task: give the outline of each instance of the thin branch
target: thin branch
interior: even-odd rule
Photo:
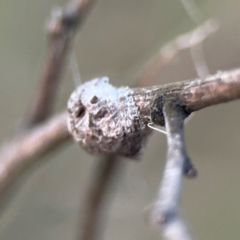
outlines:
[[[162,114],[163,102],[164,99],[174,99],[189,113],[202,109],[202,108],[234,100],[240,98],[240,69],[230,71],[220,72],[205,79],[199,79],[180,82],[159,86],[144,88],[135,88],[130,91],[139,110],[142,118],[152,119],[155,124],[164,125],[163,118],[155,116],[153,106],[158,106],[157,112]],[[22,137],[17,137],[0,149],[0,189],[5,188],[2,186],[7,186],[9,181],[15,174],[15,172],[19,172],[30,162],[37,159],[36,155],[41,155],[51,150],[51,148],[59,143],[66,141],[70,138],[67,129],[65,115],[60,115],[32,130],[30,130]]]
[[[135,103],[139,110],[142,118],[152,118],[156,124],[164,124],[163,118],[157,116],[162,115],[163,100],[174,100],[188,113],[202,109],[202,108],[238,99],[240,98],[240,69],[239,69],[218,73],[205,79],[198,79],[168,84],[167,85],[144,88],[140,88],[130,89]],[[27,165],[37,160],[37,156],[48,153],[52,148],[58,144],[66,142],[70,139],[67,129],[65,114],[58,116],[34,129],[29,131],[23,137],[18,137],[6,144],[0,151],[0,194],[15,178],[15,173],[22,171],[26,168]],[[152,106],[158,106],[156,109]]]
[[[151,116],[151,119],[154,119],[155,124],[164,126],[164,120],[160,115],[164,116],[162,111],[163,107],[163,101],[170,100],[174,100],[178,102],[178,104],[184,108],[186,112],[191,113],[199,110],[206,107],[235,100],[240,98],[240,69],[236,69],[217,73],[215,75],[209,76],[204,79],[199,79],[183,81],[169,84],[144,88],[137,88],[133,89],[132,95],[136,104],[140,111],[140,115],[144,117]],[[158,106],[158,109],[156,109],[156,115],[154,111],[154,106]],[[158,118],[157,120],[154,118]]]
[[[191,47],[190,52],[191,52],[191,56],[194,63],[195,68],[197,73],[200,78],[203,78],[209,75],[209,70],[205,61],[202,49],[202,43],[199,43],[198,45]],[[204,18],[200,10],[197,5],[196,5],[194,0],[180,0],[180,1],[185,9],[189,16],[192,20],[197,26],[202,22]]]
[[[38,86],[32,102],[25,116],[26,116],[22,124],[24,128],[30,127],[45,120],[52,110],[52,106],[56,95],[56,92],[68,54],[72,39],[76,30],[83,22],[85,18],[92,6],[95,0],[74,0],[63,10],[59,10],[53,11],[52,18],[48,24],[49,36],[49,44],[45,61],[41,76],[39,80]]]
[[[102,230],[99,226],[99,218],[100,220],[99,212],[108,211],[103,205],[102,198],[108,190],[108,185],[112,183],[108,183],[106,186],[106,179],[108,175],[116,173],[116,169],[118,168],[118,164],[112,164],[112,161],[116,162],[116,155],[106,155],[104,159],[98,159],[100,167],[100,169],[109,169],[107,176],[103,175],[101,178],[94,176],[97,174],[98,177],[99,166],[97,169],[97,173],[94,172],[92,175],[93,179],[93,182],[90,182],[90,190],[87,195],[87,199],[83,206],[87,209],[82,216],[80,220],[84,219],[84,224],[79,223],[79,235],[78,239],[84,239],[93,240],[100,237],[98,232]],[[213,29],[213,21],[209,21],[202,26],[202,32],[196,30],[190,34],[188,34],[191,39],[191,44],[189,44],[189,48],[194,44],[198,44],[205,39],[208,35],[217,29]],[[188,157],[184,164],[184,174],[189,177],[194,177],[197,173],[190,161]],[[140,87],[144,87],[148,84],[150,84],[149,80],[153,80],[153,78],[148,78],[148,82],[144,80],[145,74],[152,71],[152,65],[150,64],[145,71],[137,80],[137,85]],[[162,60],[160,62],[158,58],[155,59],[156,63],[156,68],[159,72],[164,65],[163,63],[167,64],[170,59],[166,60],[166,56],[163,54],[161,54]],[[178,44],[179,40],[177,39],[172,42],[176,42],[178,47],[172,48],[173,44],[168,45],[159,53],[165,52],[165,48],[166,49],[170,47],[176,53],[172,54],[172,59],[181,49]],[[211,31],[207,32],[206,31],[209,26],[211,27]],[[198,41],[196,41],[196,34],[197,36]],[[112,157],[114,159],[107,160]],[[190,43],[189,39],[187,43]],[[187,39],[187,36],[184,37]],[[115,178],[112,178],[111,181]],[[206,34],[206,36],[203,35]],[[97,178],[97,180],[94,179]]]
[[[194,47],[201,43],[206,39],[212,34],[218,30],[218,25],[216,21],[212,19],[210,19],[192,31],[182,35],[176,38],[161,48],[155,57],[152,58],[145,68],[141,74],[137,79],[140,86],[152,85],[152,83],[158,76],[162,69],[174,59],[178,53],[186,49],[189,49]]]
[[[109,206],[107,203],[110,194],[113,194],[112,188],[118,174],[120,165],[124,160],[116,155],[110,154],[102,157],[96,160],[97,162],[94,172],[91,176],[90,182],[86,189],[86,196],[82,206],[84,207],[83,214],[81,211],[80,222],[78,229],[78,233],[77,240],[90,240],[101,239],[102,226],[104,225],[104,219],[109,208]]]
[[[71,138],[68,132],[66,122],[66,113],[64,113],[56,116],[47,122],[32,129],[27,132],[23,135],[15,138],[1,147],[0,152],[0,200],[6,191],[22,171],[23,171],[31,164],[36,161],[39,157],[44,155],[50,152],[57,147],[70,140]]]
[[[182,175],[185,162],[189,161],[186,151],[184,140],[184,133],[183,128],[184,124],[184,120],[188,115],[185,111],[174,102],[169,101],[164,104],[163,109],[164,115],[167,134],[168,146],[167,163],[164,172],[162,181],[160,185],[159,194],[157,201],[155,203],[152,215],[152,221],[155,226],[161,231],[165,239],[170,240],[188,240],[192,239],[183,220],[178,216],[178,205],[182,184]]]

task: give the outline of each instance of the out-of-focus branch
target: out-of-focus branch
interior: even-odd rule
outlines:
[[[31,164],[35,162],[39,157],[44,155],[56,148],[61,146],[62,144],[71,139],[67,129],[66,118],[66,112],[56,116],[47,122],[32,129],[27,132],[23,135],[15,138],[1,147],[0,152],[0,199],[10,185],[12,183],[16,180],[19,174],[23,171]]]
[[[22,123],[24,129],[25,128],[30,127],[46,119],[46,117],[50,114],[52,107],[56,94],[56,90],[58,86],[67,56],[69,51],[70,45],[77,28],[82,24],[84,20],[95,0],[74,0],[63,10],[57,10],[53,11],[52,17],[48,24],[49,36],[49,43],[46,58],[44,62],[44,66],[42,72],[33,100],[28,110]]]
[[[178,53],[186,49],[189,49],[196,46],[201,43],[206,39],[212,34],[218,30],[218,23],[214,20],[210,19],[192,31],[185,34],[181,35],[165,45],[159,51],[149,62],[143,71],[137,79],[139,86],[152,85],[153,81],[157,78],[162,69],[174,59]]]
[[[86,193],[85,200],[82,205],[84,209],[81,211],[80,222],[78,229],[78,233],[77,240],[90,240],[101,239],[101,233],[103,229],[104,222],[105,216],[109,207],[107,204],[108,196],[113,194],[112,188],[117,176],[120,169],[120,166],[123,161],[119,156],[111,154],[100,157],[97,161],[94,171],[91,175],[90,181],[86,189]]]
[[[240,98],[240,69],[231,71],[219,73],[204,80],[200,79],[170,84],[164,86],[132,89],[129,93],[133,98],[140,112],[141,118],[151,117],[153,123],[161,125],[167,125],[167,131],[169,143],[168,162],[159,196],[154,213],[153,220],[157,226],[161,225],[164,234],[168,240],[176,240],[178,239],[187,240],[191,239],[183,220],[178,215],[178,200],[181,189],[181,182],[183,173],[190,177],[196,176],[196,171],[193,167],[186,153],[183,137],[183,120],[192,112],[200,109],[209,105],[216,104],[216,101],[223,102]],[[87,196],[87,201],[89,205],[84,215],[85,225],[80,229],[81,234],[79,239],[83,239],[94,240],[100,236],[97,234],[100,224],[98,213],[104,210],[102,203],[102,197],[108,189],[108,185],[105,184],[105,176],[95,181],[90,187],[91,191]],[[115,169],[111,168],[112,164],[111,159],[99,163],[109,170],[108,174],[114,174]],[[95,126],[91,120],[90,132],[95,130]],[[71,109],[71,115],[78,115],[79,107],[76,113]],[[98,112],[102,109],[95,106],[95,111]],[[76,98],[77,102],[81,104],[80,98]],[[82,126],[88,126],[86,121]],[[81,131],[75,126],[77,132]],[[89,146],[93,147],[93,141]],[[111,117],[110,112],[107,117]],[[79,118],[77,123],[79,126]],[[105,187],[97,187],[103,185]],[[204,93],[208,94],[205,97]],[[101,136],[106,138],[106,135]]]
[[[78,240],[91,240],[100,239],[99,234],[100,236],[102,222],[105,218],[100,218],[100,214],[104,214],[109,209],[106,209],[105,200],[106,202],[105,195],[109,192],[110,182],[110,177],[113,179],[120,165],[115,163],[118,161],[121,161],[121,159],[115,155],[106,155],[106,156],[97,160],[99,162],[96,167],[96,171],[92,175],[92,180],[88,186],[89,190],[86,196],[86,201],[82,204],[85,209],[84,213],[81,217],[82,223],[81,221],[79,225],[79,229]],[[188,40],[184,48],[189,48],[199,43],[205,39],[208,35],[217,29],[213,29],[213,21],[208,21],[190,34],[182,36],[183,40],[186,40],[189,36],[192,38],[191,42]],[[159,61],[159,58],[154,59],[156,66],[158,69],[158,74],[164,66],[163,63],[167,64],[177,53],[183,49],[183,46],[179,44],[180,40],[177,38],[172,42],[168,45],[163,48],[163,52],[170,51],[167,49],[171,49],[172,55],[167,62],[166,54],[162,54],[160,50],[162,61]],[[140,87],[145,87],[149,82],[143,80],[144,77],[153,71],[152,66],[150,64],[140,77],[136,80],[136,85]],[[190,175],[193,171],[189,166],[191,165],[189,161],[186,161],[185,174]],[[199,35],[196,40],[196,35]],[[210,26],[212,28],[209,30]]]

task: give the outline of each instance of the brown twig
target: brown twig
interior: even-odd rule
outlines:
[[[156,118],[155,113],[162,113],[163,103],[164,99],[174,99],[178,101],[179,105],[183,107],[188,113],[199,110],[206,107],[238,99],[240,98],[240,69],[239,69],[218,73],[205,79],[198,79],[168,84],[167,85],[144,88],[139,88],[133,89],[133,94],[134,100],[140,111],[140,115],[143,117],[149,117],[152,111],[152,119]],[[16,172],[23,170],[26,165],[36,159],[34,156],[41,155],[51,150],[52,147],[69,139],[69,135],[67,129],[65,115],[60,115],[28,132],[22,137],[16,138],[5,145],[0,152],[0,189],[3,189],[7,185],[8,179],[12,179]],[[155,123],[162,124],[163,119],[157,117]],[[153,105],[158,107],[154,113]]]
[[[151,59],[143,71],[137,79],[139,86],[143,86],[152,85],[153,81],[157,78],[159,74],[166,65],[170,63],[176,56],[180,52],[186,49],[189,49],[196,46],[201,43],[206,39],[212,34],[218,30],[218,25],[216,21],[212,19],[210,19],[192,31],[182,35],[176,38],[162,47],[156,55],[156,56]]]
[[[104,219],[100,219],[99,213],[108,210],[104,206],[103,198],[109,190],[109,184],[106,183],[106,178],[109,182],[108,176],[111,175],[113,179],[117,171],[118,165],[114,164],[117,159],[117,155],[110,155],[113,157],[106,155],[104,159],[101,158],[96,161],[100,161],[97,165],[97,170],[92,175],[93,180],[89,185],[90,192],[89,190],[85,201],[82,206],[87,209],[83,212],[85,213],[81,218],[84,222],[84,224],[79,223],[79,235],[78,239],[93,240],[97,238],[100,239],[99,234],[101,223]],[[194,31],[181,37],[185,40],[189,37],[192,39],[187,41],[188,46],[183,46],[179,44],[180,40],[178,38],[171,42],[171,44],[165,46],[160,52],[160,56],[152,61],[157,65],[158,73],[163,69],[164,65],[170,61],[176,56],[178,52],[189,47],[190,48],[195,45],[198,44],[206,38],[212,33],[216,31],[217,27],[215,23],[211,20],[212,21],[208,21],[200,27]],[[152,66],[155,64],[150,64],[140,77],[136,80],[136,86],[143,87],[147,86],[148,82],[143,80],[145,76],[146,76],[153,71]],[[187,159],[185,162],[185,166],[184,171],[187,176],[192,176],[196,175],[196,171],[192,167],[191,162]],[[167,51],[165,49],[171,49],[172,53],[170,59],[169,57],[167,62],[166,54],[161,54]],[[106,176],[100,172],[100,178],[95,176],[99,176],[98,169],[107,169]],[[158,59],[161,58],[161,61]]]
[[[162,111],[163,107],[163,100],[176,100],[180,106],[182,106],[189,114],[193,112],[197,111],[203,108],[222,103],[235,100],[240,98],[240,69],[236,69],[234,70],[219,72],[214,75],[206,77],[205,79],[200,79],[190,80],[163,85],[144,88],[139,88],[133,89],[133,96],[134,100],[140,111],[140,115],[148,117],[150,115],[152,119],[157,118],[154,122],[160,125],[164,125],[164,119],[157,115],[163,115]],[[153,110],[154,106],[158,106],[158,109],[156,109],[156,116]],[[152,113],[150,114],[150,110]]]
[[[144,88],[137,88],[133,89],[127,88],[123,88],[117,89],[110,85],[107,78],[97,78],[82,85],[73,92],[68,103],[69,119],[68,117],[69,129],[75,140],[90,153],[97,154],[111,153],[114,152],[121,155],[137,159],[141,156],[142,150],[149,135],[149,130],[146,125],[152,121],[156,124],[164,126],[163,107],[163,102],[167,100],[174,100],[189,114],[204,107],[237,99],[240,97],[240,69],[224,72],[220,72],[215,75],[203,79],[191,80],[169,84],[162,86],[156,86]]]
[[[30,127],[45,120],[48,115],[50,114],[55,97],[57,88],[59,83],[66,59],[68,55],[70,45],[77,28],[82,24],[84,20],[95,0],[74,0],[63,10],[53,11],[52,18],[49,23],[48,27],[49,33],[49,44],[46,57],[45,62],[41,76],[39,80],[38,86],[32,102],[25,116],[26,116],[23,122],[23,127],[25,128]]]
[[[77,240],[90,240],[101,239],[102,225],[104,225],[104,217],[106,213],[109,208],[109,204],[106,204],[108,200],[108,196],[113,194],[112,188],[114,180],[115,181],[119,171],[120,163],[124,161],[116,155],[110,154],[102,157],[96,160],[97,162],[94,171],[91,176],[90,182],[86,189],[86,195],[85,200],[83,203],[83,214],[81,211],[80,222],[78,229],[78,233]]]
[[[181,191],[182,183],[182,175],[185,163],[189,161],[189,158],[186,151],[184,140],[184,133],[183,128],[184,124],[184,120],[188,115],[185,111],[174,102],[168,101],[164,103],[163,110],[167,134],[168,148],[167,161],[160,187],[157,201],[155,202],[153,211],[152,216],[152,222],[158,229],[162,231],[164,238],[168,240],[190,240],[191,238],[186,226],[183,220],[178,215],[178,204]]]
[[[32,129],[27,132],[23,135],[15,138],[1,147],[0,152],[0,200],[2,197],[5,192],[18,176],[22,172],[40,156],[43,156],[57,147],[71,139],[67,129],[66,118],[66,112],[56,116],[47,122]]]
[[[155,212],[154,221],[158,223],[164,227],[164,233],[168,239],[178,239],[179,236],[185,240],[190,238],[183,222],[177,215],[177,202],[181,188],[181,180],[183,172],[192,178],[196,174],[185,152],[183,140],[183,119],[192,112],[213,104],[220,103],[240,98],[240,69],[231,71],[219,73],[204,80],[199,79],[170,84],[163,86],[158,86],[145,88],[125,89],[124,97],[121,101],[121,95],[118,100],[114,99],[122,106],[127,99],[133,97],[135,103],[138,107],[140,114],[139,118],[152,119],[153,123],[161,125],[168,125],[168,134],[171,141],[169,143],[169,156],[174,153],[174,159],[169,159],[169,165],[175,169],[166,169],[166,175],[171,170],[180,172],[180,174],[166,176],[166,180],[163,184],[163,189],[168,189],[172,192],[166,198],[166,194],[160,194],[160,202],[167,201],[169,205],[175,204],[175,209],[169,209],[173,212],[161,213],[167,209],[156,208]],[[96,126],[94,120],[94,116],[101,111],[101,107],[104,107],[108,114],[101,115],[101,121],[104,122],[105,115],[110,120],[112,112],[115,118],[117,110],[111,103],[111,111],[106,110],[107,102],[103,105],[100,103],[105,99],[100,99],[97,93],[97,87],[104,87],[105,91],[109,88],[112,89],[105,81],[103,86],[98,82],[103,82],[104,79],[96,79],[91,82],[85,84],[73,94],[74,98],[70,100],[69,116],[74,137],[77,132],[76,140],[81,141],[87,137],[89,141],[84,141],[89,150],[98,148],[100,143],[98,139],[105,138],[106,144],[113,143],[107,139],[107,133],[101,135],[103,131],[98,132],[98,136],[94,135],[96,131]],[[92,216],[86,218],[86,224],[94,228],[84,228],[89,239],[95,239],[96,235],[92,235],[98,227],[98,215],[91,213],[92,208],[88,208],[88,213],[84,216]],[[176,107],[184,112],[184,116],[178,112],[170,112],[176,109],[166,109],[165,101],[176,102]],[[82,102],[81,96],[83,97],[82,90],[87,93],[89,100],[92,104],[87,101]],[[122,148],[121,144],[124,144],[124,140],[118,144],[116,152]],[[172,140],[177,136],[182,136],[176,143]],[[108,130],[111,137],[115,136],[109,127]],[[93,193],[99,193],[97,188],[93,188]],[[88,197],[88,201],[92,201],[91,193]],[[108,188],[103,188],[101,194],[103,194]],[[108,149],[108,145],[104,145],[104,150]],[[125,153],[130,156],[132,148],[130,148],[130,152]],[[171,165],[177,161],[176,167]],[[117,126],[119,122],[115,119],[115,123]],[[171,234],[177,231],[177,236]],[[89,132],[86,136],[84,130]],[[99,118],[96,124],[99,125]],[[127,132],[124,137],[128,137]],[[131,141],[127,142],[131,146]],[[164,218],[164,220],[159,220],[159,218]],[[133,118],[131,115],[127,117]],[[124,150],[128,149],[124,146]],[[133,129],[130,134],[133,134]],[[103,141],[100,145],[103,146]],[[176,160],[180,157],[179,161]]]

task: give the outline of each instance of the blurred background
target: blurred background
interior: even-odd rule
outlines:
[[[136,75],[152,55],[165,43],[179,35],[189,31],[196,27],[178,0],[99,0],[74,41],[74,51],[77,57],[81,75],[84,81],[103,75],[109,76],[112,84],[117,86],[133,84]],[[181,211],[196,239],[209,239],[214,240],[239,239],[240,233],[240,186],[240,100],[205,109],[196,113],[186,126],[186,140],[189,154],[200,174],[196,180],[184,180]],[[49,156],[43,161],[32,168],[21,178],[9,197],[9,203],[1,217],[0,226],[0,240],[20,240],[75,239],[78,217],[82,210],[82,202],[97,159],[87,154],[75,144],[68,144]],[[46,51],[46,23],[53,8],[66,5],[67,1],[61,0],[21,0],[1,0],[0,15],[0,139],[2,143],[12,136],[33,95]],[[115,189],[103,239],[160,239],[159,234],[150,227],[147,210],[155,199],[164,164],[166,151],[166,136],[155,132],[150,139],[143,157],[139,162],[126,160]],[[240,66],[240,0],[195,0],[206,19],[214,17],[220,24],[220,30],[203,42],[203,53],[211,73],[221,70],[227,70]],[[156,85],[198,77],[188,50],[178,55],[159,75]],[[55,112],[65,109],[68,98],[75,86],[68,66],[59,90]]]

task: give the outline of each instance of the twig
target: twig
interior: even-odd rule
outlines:
[[[106,184],[106,179],[110,175],[112,175],[112,179],[116,173],[116,169],[119,167],[114,164],[114,169],[112,166],[113,162],[115,162],[116,155],[112,156],[112,160],[107,154],[104,160],[100,159],[96,161],[100,161],[97,167],[97,173],[92,173],[93,182],[90,183],[90,191],[87,195],[87,200],[83,204],[84,208],[86,208],[85,213],[82,217],[84,224],[79,223],[79,238],[77,239],[92,240],[98,238],[99,240],[99,229],[101,225],[99,220],[100,220],[99,213],[107,210],[104,206],[105,201],[104,201],[103,197],[109,190],[109,184],[111,183]],[[191,177],[196,175],[196,171],[194,171],[190,162],[186,160],[185,165],[184,171],[186,175]],[[137,82],[137,85],[143,87],[148,83],[145,81],[141,81],[141,77]],[[102,175],[102,170],[100,173],[101,177],[95,177],[99,175],[99,169],[107,169],[108,171]],[[152,71],[151,66],[147,71]]]
[[[149,129],[147,126],[151,121],[164,127],[163,106],[164,101],[173,100],[189,114],[204,107],[233,100],[240,97],[240,69],[225,72],[220,72],[215,75],[202,79],[191,80],[164,85],[144,88],[136,88],[132,89],[123,87],[118,89],[109,84],[108,78],[98,78],[88,82],[78,87],[72,94],[68,103],[68,113],[69,111],[68,123],[69,129],[75,140],[90,153],[94,154],[115,153],[136,159],[140,158],[148,136],[149,136]]]
[[[133,89],[133,95],[134,100],[140,111],[140,115],[144,117],[151,115],[151,119],[155,119],[154,122],[158,124],[164,126],[164,119],[158,116],[163,116],[162,110],[163,106],[163,101],[170,100],[176,100],[180,106],[184,108],[187,113],[191,113],[199,110],[206,107],[235,100],[240,98],[240,69],[236,69],[217,73],[217,74],[207,77],[204,79],[200,79],[190,80],[163,85],[144,88],[137,88]],[[156,111],[152,111],[155,105],[159,107]]]
[[[162,230],[163,236],[168,240],[190,240],[191,238],[187,230],[186,226],[184,222],[178,215],[178,206],[179,198],[181,190],[182,182],[182,174],[185,163],[189,161],[186,151],[184,140],[184,132],[183,130],[184,120],[188,115],[183,109],[173,102],[169,101],[169,102],[164,103],[163,111],[164,115],[166,129],[167,133],[168,147],[167,161],[163,176],[163,179],[160,185],[159,194],[157,201],[155,203],[152,215],[152,219],[153,223],[158,229]]]
[[[90,240],[101,239],[102,225],[104,225],[104,217],[109,207],[108,203],[107,205],[108,196],[113,194],[112,187],[115,180],[119,171],[120,164],[124,161],[114,154],[110,154],[102,157],[96,160],[97,162],[94,173],[92,174],[90,182],[86,189],[86,197],[83,203],[84,210],[80,217],[80,223],[78,227],[78,233],[77,240]]]
[[[150,111],[152,111],[152,119],[155,118],[152,106],[159,102],[157,111],[162,111],[162,100],[167,99],[177,99],[179,105],[183,107],[188,113],[199,110],[205,107],[238,99],[240,98],[240,69],[233,70],[224,72],[220,72],[203,80],[198,79],[194,80],[191,80],[159,86],[144,88],[139,88],[133,89],[133,95],[135,102],[139,109],[143,117],[150,116]],[[0,153],[1,172],[0,175],[0,186],[3,186],[3,182],[7,180],[6,176],[12,175],[16,170],[15,168],[21,163],[22,164],[29,161],[34,155],[41,155],[51,149],[55,144],[70,138],[67,130],[65,114],[62,114],[49,121],[31,130],[21,137],[17,137],[13,140],[2,147]],[[161,125],[161,119],[158,121],[153,121]]]
[[[152,83],[158,76],[161,71],[167,64],[174,59],[174,58],[180,51],[191,48],[199,44],[209,37],[211,34],[215,33],[218,29],[218,25],[216,21],[212,19],[210,19],[192,31],[182,35],[176,38],[161,48],[155,57],[152,58],[145,68],[141,74],[137,79],[137,81],[141,86],[152,85]]]
[[[56,93],[56,91],[67,56],[73,35],[78,25],[80,25],[94,2],[94,0],[75,0],[63,11],[55,11],[49,24],[49,33],[50,33],[48,54],[46,58],[46,62],[35,96],[24,123],[27,128],[43,121],[50,113]],[[25,135],[15,139],[3,147],[0,151],[0,196],[4,193],[21,172],[25,170],[27,166],[34,162],[37,156],[45,154],[53,148],[70,139],[66,125],[66,116],[63,114],[48,122],[26,133]],[[91,184],[85,205],[87,213],[83,216],[85,224],[80,225],[79,232],[79,239],[92,240],[99,236],[99,218],[101,213],[104,209],[105,197],[109,190],[109,186],[116,174],[119,164],[119,159],[114,155],[107,155],[100,160],[100,169],[97,165],[95,176]],[[170,57],[161,53],[164,58],[165,64],[173,58],[180,50],[184,49],[183,45],[179,45],[179,38],[175,43],[163,49],[169,53],[169,49],[173,50]],[[210,28],[210,33],[205,33],[208,35],[214,30]],[[203,36],[203,39],[198,41],[202,41],[207,36]],[[150,65],[149,71],[153,71]],[[201,39],[201,36],[197,38]]]
[[[158,228],[161,227],[165,238],[171,240],[184,240],[191,239],[186,229],[184,222],[178,216],[178,204],[181,187],[182,179],[182,174],[184,163],[188,159],[186,152],[184,144],[183,125],[185,117],[187,116],[185,112],[173,102],[166,102],[163,109],[165,119],[168,143],[168,150],[167,161],[165,169],[161,186],[159,191],[159,195],[158,199],[155,204],[155,207],[153,211],[152,220],[153,222]]]
[[[205,61],[202,49],[202,43],[199,43],[199,44],[192,47],[191,47],[190,51],[192,59],[194,63],[195,68],[197,73],[200,78],[207,77],[205,76],[209,75],[209,70]],[[197,26],[201,23],[204,18],[200,10],[197,5],[196,5],[194,0],[180,0],[180,1],[188,14],[192,20]]]
[[[24,128],[30,127],[45,120],[48,115],[50,114],[55,97],[57,88],[59,83],[64,66],[64,64],[67,58],[70,45],[76,30],[82,23],[92,6],[95,0],[73,0],[63,11],[59,10],[53,11],[52,18],[48,25],[49,33],[49,44],[46,58],[45,63],[41,76],[39,80],[38,86],[32,102],[25,116],[26,116],[22,124]]]
[[[105,78],[99,79],[95,79],[79,87],[73,94],[68,105],[69,115],[69,125],[73,135],[78,142],[90,152],[106,153],[113,150],[117,153],[127,156],[136,157],[132,150],[136,145],[135,141],[136,137],[132,140],[129,136],[134,136],[135,132],[142,132],[139,142],[146,137],[145,130],[141,120],[151,117],[153,123],[168,126],[169,143],[169,155],[174,154],[174,159],[169,159],[170,167],[177,158],[180,157],[176,165],[171,169],[167,166],[165,178],[163,185],[163,189],[169,189],[168,195],[161,193],[160,203],[167,201],[167,206],[175,203],[175,208],[163,213],[167,209],[156,208],[155,212],[154,221],[158,223],[164,227],[164,235],[169,239],[177,239],[188,240],[190,238],[183,222],[177,215],[177,201],[179,196],[182,176],[183,171],[188,177],[194,177],[196,172],[185,152],[183,137],[183,119],[192,112],[206,106],[235,99],[240,97],[240,69],[229,72],[224,72],[208,78],[204,80],[194,80],[154,87],[131,89],[124,88],[119,91],[111,86]],[[128,110],[128,122],[123,121],[119,116],[125,117],[124,112],[128,107],[132,109],[132,97],[140,113],[136,115],[136,111]],[[126,131],[122,134],[115,130],[122,127],[126,130],[128,126],[124,125],[130,123],[130,119],[134,119],[136,125],[130,131]],[[96,220],[97,215],[92,219],[87,218],[86,221],[91,227],[98,222]],[[91,240],[96,238],[90,233],[95,231],[91,228],[91,230],[85,230]],[[176,107],[169,105],[168,101],[176,103]],[[92,215],[90,207],[86,216]],[[99,88],[104,89],[104,94],[102,94]],[[191,105],[189,101],[199,103]],[[172,139],[182,136],[174,141]],[[173,174],[177,170],[179,174]],[[94,192],[99,190],[96,187]],[[123,111],[118,115],[118,111]],[[141,148],[145,145],[141,143]],[[129,114],[135,114],[134,117]],[[99,226],[95,225],[94,229]],[[141,129],[137,128],[141,125]],[[89,199],[93,199],[90,195]],[[119,140],[117,136],[121,137]],[[107,92],[107,98],[105,98]]]
[[[202,109],[202,108],[238,99],[240,98],[240,69],[233,70],[218,73],[205,79],[201,79],[191,80],[159,86],[144,88],[140,88],[132,89],[132,94],[136,105],[139,109],[141,117],[150,119],[150,111],[152,114],[151,118],[159,125],[164,125],[164,120],[158,115],[162,113],[163,104],[163,100],[175,99],[182,108],[189,113]],[[4,186],[8,186],[9,179],[13,179],[16,172],[25,168],[28,163],[36,161],[35,156],[44,154],[51,150],[51,148],[59,143],[63,143],[70,139],[67,129],[65,115],[59,115],[51,120],[26,133],[23,137],[18,137],[6,144],[0,151],[0,189],[4,189]],[[157,110],[152,106],[158,106]]]
[[[98,238],[100,238],[98,231],[100,223],[99,219],[100,219],[99,213],[105,210],[103,204],[103,197],[109,189],[108,188],[109,181],[108,176],[114,174],[116,166],[112,169],[112,165],[116,160],[114,155],[112,160],[109,156],[105,157],[104,161],[99,159],[100,163],[99,162],[100,168],[97,165],[97,172],[92,175],[94,180],[90,186],[90,191],[87,195],[87,199],[85,204],[84,202],[84,206],[86,209],[85,213],[83,216],[85,224],[80,224],[80,230],[78,239],[91,240]],[[193,167],[188,157],[186,156],[184,163],[182,167],[184,172],[187,176],[192,177],[196,175],[196,171]],[[176,224],[178,225],[174,227],[174,230],[181,227],[181,235],[183,235],[183,226],[184,228],[183,222],[180,222],[180,219],[174,218]],[[139,86],[146,84],[146,81],[141,81],[141,76],[137,82]],[[172,48],[175,52],[175,56],[181,49],[181,45],[180,48],[175,50]],[[151,65],[145,72],[150,71],[152,71]],[[103,169],[104,172],[100,171],[100,178],[99,175],[99,169]],[[193,47],[192,41],[189,45],[189,47]],[[186,237],[187,232],[185,232],[184,239],[188,239]],[[172,233],[171,227],[167,229]],[[191,36],[191,41],[196,40]],[[165,58],[167,56],[162,55],[160,55]],[[182,168],[180,168],[180,172],[182,172]],[[173,53],[172,58],[175,57]],[[96,173],[98,177],[95,177]],[[171,224],[167,227],[172,226]],[[178,181],[178,179],[175,180]],[[173,223],[173,221],[170,222]]]
[[[116,174],[116,168],[118,168],[118,165],[113,167],[112,166],[118,156],[114,155],[105,155],[105,157],[97,159],[98,162],[96,168],[96,172],[93,172],[92,176],[93,180],[90,182],[89,187],[90,191],[88,193],[86,197],[86,202],[83,203],[83,205],[86,209],[83,216],[81,216],[81,220],[84,220],[84,224],[79,224],[79,236],[81,236],[77,239],[91,240],[96,238],[98,229],[100,228],[99,216],[99,212],[106,211],[106,207],[104,210],[103,196],[109,191],[108,187],[110,186],[106,184],[106,179],[109,176],[103,176],[102,171],[98,173],[99,169],[108,170],[106,175],[112,175]],[[202,25],[202,32],[199,31],[200,27],[192,32],[187,34],[184,38],[186,39],[188,35],[193,39],[193,43],[190,44],[184,48],[180,49],[177,43],[179,38],[175,39],[170,43],[163,47],[160,53],[165,52],[167,48],[172,48],[173,53],[171,59],[166,60],[166,54],[161,54],[159,58],[163,57],[162,62],[157,58],[152,61],[157,61],[156,64],[161,64],[158,66],[158,73],[178,54],[181,50],[189,48],[193,45],[198,43],[204,40],[212,33],[218,29],[211,28],[214,26],[212,20],[210,21]],[[150,83],[142,80],[144,77],[152,72],[152,66],[150,63],[142,74],[136,81],[136,85],[139,87],[145,87]],[[184,170],[185,176],[192,177],[196,175],[196,170],[192,166],[190,161],[186,160]],[[177,45],[175,49],[170,46]],[[211,27],[210,31],[209,31],[208,27]],[[195,35],[202,35],[199,37]],[[187,43],[190,43],[189,39]],[[101,174],[101,177],[97,176]],[[105,186],[100,188],[99,186]],[[98,238],[100,238],[99,235],[98,233]],[[207,30],[208,32],[204,32]]]
[[[2,146],[0,150],[0,200],[5,192],[19,175],[23,171],[31,164],[35,162],[39,157],[44,155],[51,151],[62,144],[71,139],[67,129],[66,120],[66,113],[64,113],[54,117],[49,121],[32,129],[27,132],[22,136],[17,137],[9,142]]]

